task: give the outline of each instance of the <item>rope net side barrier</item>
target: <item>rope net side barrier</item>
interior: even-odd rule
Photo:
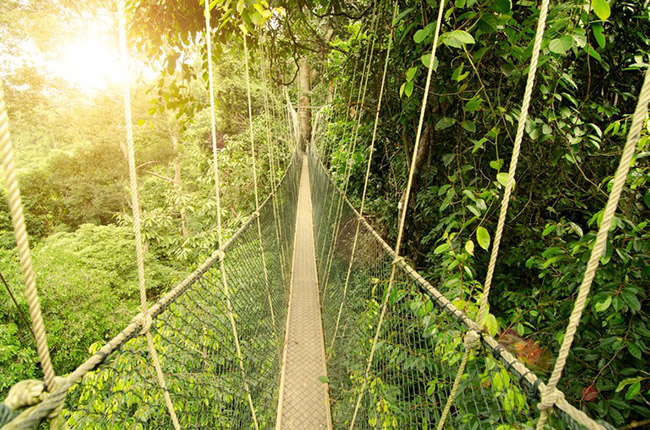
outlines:
[[[287,312],[288,288],[280,266],[290,264],[281,248],[292,250],[301,162],[295,158],[288,167],[281,182],[253,216],[201,266],[149,309],[151,325],[140,315],[116,337],[104,346],[97,346],[93,356],[66,378],[70,385],[62,414],[70,429],[160,429],[173,427],[143,333],[148,330],[153,340],[171,399],[182,429],[215,428],[253,428],[253,418],[248,402],[249,392],[261,428],[272,428],[275,418],[281,364],[278,351],[282,349]],[[229,280],[231,309],[237,324],[246,381],[242,376],[220,274],[221,258]],[[274,209],[285,234],[278,243],[275,232]],[[268,280],[265,276],[257,222],[259,218]],[[274,326],[269,301],[269,294],[273,308]]]
[[[333,424],[335,428],[348,428],[363,381],[367,363],[393,263],[397,270],[386,313],[368,378],[366,390],[354,428],[435,428],[447,400],[465,350],[464,337],[469,330],[480,331],[477,325],[463,312],[450,302],[402,259],[395,260],[394,251],[353,207],[334,183],[317,156],[312,154],[310,158],[311,191],[313,196],[314,226],[331,225],[337,221],[327,206],[334,201],[343,203],[339,233],[335,238],[331,229],[316,228],[316,237],[317,261],[322,262],[328,258],[328,250],[333,250],[334,258],[327,274],[327,264],[317,264],[319,279],[327,279],[327,285],[320,284],[321,299]],[[459,429],[508,429],[533,428],[539,416],[537,406],[544,383],[489,335],[481,332],[480,347],[472,350],[445,427]],[[555,405],[546,429],[585,429],[572,417],[583,413],[564,401]],[[357,222],[360,226],[347,295],[344,291]],[[343,309],[336,329],[341,305]]]

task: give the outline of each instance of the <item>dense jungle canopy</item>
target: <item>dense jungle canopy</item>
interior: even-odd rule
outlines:
[[[538,14],[535,0],[454,0],[445,10],[419,152],[413,151],[439,1],[398,0],[395,21],[392,2],[321,0],[216,0],[210,3],[214,33],[212,59],[205,52],[203,6],[196,1],[137,0],[127,2],[132,76],[119,75],[115,8],[113,2],[54,0],[3,0],[0,4],[0,77],[4,83],[28,226],[54,364],[60,373],[69,372],[127,323],[139,305],[122,122],[121,83],[131,82],[150,300],[158,298],[214,250],[217,240],[212,172],[207,62],[215,64],[219,158],[223,171],[222,218],[230,235],[255,208],[249,170],[248,113],[244,67],[244,36],[250,53],[255,138],[263,141],[270,122],[276,159],[260,147],[261,177],[267,177],[271,161],[285,169],[294,150],[312,137],[323,161],[342,187],[348,162],[352,166],[348,194],[355,205],[360,202],[367,159],[373,157],[365,213],[389,244],[395,242],[400,203],[409,207],[403,251],[408,261],[460,308],[474,317],[482,288],[517,125]],[[647,0],[570,0],[551,3],[518,170],[490,300],[494,332],[501,343],[545,380],[551,372],[598,227],[650,55],[650,8]],[[650,124],[647,118],[611,232],[560,387],[574,405],[623,429],[650,418]],[[41,377],[29,323],[5,190],[0,190],[0,270],[7,286],[0,285],[0,395],[21,379]],[[386,51],[392,28],[394,32],[375,151],[369,150]],[[288,98],[303,122],[299,142],[286,138]],[[416,168],[411,197],[403,201],[409,163],[414,156]],[[271,88],[270,110],[264,109],[264,88]],[[352,129],[358,121],[358,141],[352,152]],[[259,182],[264,196],[270,190],[269,182]]]

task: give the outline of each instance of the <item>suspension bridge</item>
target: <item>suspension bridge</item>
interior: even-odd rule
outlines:
[[[500,344],[486,329],[490,286],[513,184],[549,3],[543,0],[521,113],[491,257],[478,312],[474,319],[447,299],[399,255],[408,204],[401,207],[396,244],[387,244],[363,215],[372,157],[368,159],[361,205],[358,210],[345,198],[350,176],[349,162],[340,189],[324,166],[316,142],[295,155],[278,180],[271,172],[272,192],[263,202],[259,200],[250,102],[252,169],[256,210],[236,233],[225,241],[221,233],[221,210],[217,210],[219,248],[198,268],[153,305],[147,304],[130,112],[129,89],[125,88],[125,117],[142,310],[129,325],[70,374],[57,378],[50,362],[16,178],[4,96],[0,87],[0,147],[14,226],[44,381],[21,381],[12,388],[1,407],[0,422],[3,429],[34,428],[47,421],[52,429],[153,429],[264,428],[291,429],[371,428],[392,429],[611,429],[610,424],[587,415],[569,403],[557,387],[607,236],[650,101],[650,70],[646,75],[601,225],[551,378],[544,382]],[[444,5],[441,1],[413,158],[420,138]],[[212,111],[212,134],[217,207],[220,199],[211,65],[208,61]],[[370,152],[374,147],[390,49],[388,47]],[[123,4],[121,0],[120,34],[122,53],[127,52]],[[208,5],[205,1],[208,59],[211,45]],[[407,202],[413,175],[413,163],[405,193]],[[356,144],[358,125],[350,140]]]

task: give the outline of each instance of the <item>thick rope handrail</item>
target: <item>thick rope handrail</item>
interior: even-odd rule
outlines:
[[[51,361],[46,332],[41,310],[35,275],[31,260],[31,255],[25,222],[22,202],[18,180],[16,176],[16,171],[12,144],[10,136],[8,117],[4,93],[4,85],[0,80],[0,155],[5,176],[5,181],[7,188],[7,196],[18,252],[25,289],[25,293],[29,308],[30,317],[32,321],[32,329],[35,336],[37,351],[43,372],[46,389],[53,386],[55,375]]]
[[[650,68],[647,68],[635,111],[632,117],[632,122],[616,173],[614,177],[612,189],[604,211],[603,216],[590,257],[586,267],[584,277],[579,289],[559,353],[552,373],[545,390],[542,394],[542,400],[539,405],[541,413],[537,426],[538,430],[543,429],[548,415],[548,409],[554,405],[556,401],[553,395],[560,379],[569,354],[594,277],[599,265],[600,257],[604,254],[609,231],[624,187],[644,121],[647,114],[650,101]]]
[[[388,38],[388,42],[377,105],[374,121],[373,129],[369,151],[359,212],[356,228],[345,281],[342,300],[338,312],[334,330],[328,354],[332,354],[346,298],[352,271],[356,249],[358,244],[360,228],[364,212],[371,167],[374,151],[381,108],[390,56],[394,31],[394,23],[398,8],[397,0],[394,4],[391,25],[391,30]]]
[[[205,25],[208,71],[209,93],[211,120],[211,136],[213,159],[213,167],[217,213],[217,226],[218,246],[221,247],[223,241],[222,230],[220,188],[220,184],[218,162],[218,150],[216,140],[216,125],[214,91],[214,81],[212,59],[212,45],[211,47],[212,32],[210,20],[210,2],[207,0],[203,0],[204,5]],[[240,342],[234,315],[233,308],[228,285],[224,259],[220,258],[220,270],[223,289],[226,300],[226,305],[233,335],[239,365],[242,376],[242,380],[243,386],[251,413],[255,429],[258,430],[259,426],[255,409],[246,376]]]
[[[431,51],[431,58],[428,66],[427,77],[421,106],[421,110],[414,145],[413,154],[409,171],[409,175],[405,193],[404,202],[409,201],[412,184],[415,171],[416,158],[420,142],[424,120],[434,64],[442,22],[445,1],[440,1],[438,14]],[[364,394],[382,326],[387,310],[387,306],[394,284],[397,264],[393,264],[391,268],[391,273],[376,330],[363,380],[362,387],[357,400],[352,420],[349,428],[353,429]],[[399,218],[398,233],[394,253],[396,261],[399,257],[399,253],[403,236],[404,227],[409,204],[404,204]]]
[[[365,216],[362,216],[338,187],[330,176],[324,173],[332,187],[344,200],[349,209],[361,220],[366,231],[371,234],[392,260],[396,261],[396,266],[400,267],[422,292],[428,296],[434,304],[465,326],[468,332],[473,331],[479,332],[481,330],[478,324],[457,307],[402,258],[396,257],[394,249],[386,242],[370,223]],[[481,333],[480,340],[492,353],[496,359],[518,376],[519,380],[523,382],[540,397],[546,385],[509,351],[501,346],[496,339],[485,333]],[[595,422],[583,412],[576,408],[565,400],[561,400],[554,406],[578,423],[589,429],[595,428]],[[326,172],[326,168],[320,159],[315,159],[321,171]]]
[[[257,223],[258,239],[262,263],[263,272],[273,329],[273,332],[276,339],[276,346],[278,346],[278,356],[281,357],[281,351],[279,346],[279,342],[276,324],[275,314],[271,297],[270,284],[263,241],[261,225],[259,214],[260,205],[259,200],[257,178],[256,151],[253,127],[253,121],[251,95],[250,75],[249,66],[249,54],[247,42],[247,34],[242,34],[245,58],[245,71],[247,94],[248,109],[249,135],[251,147],[251,167],[254,189],[255,210],[258,215],[256,217]]]
[[[550,0],[542,0],[534,41],[533,48],[522,105],[518,121],[518,126],[513,147],[506,184],[501,203],[500,211],[484,287],[480,299],[480,305],[476,321],[482,327],[489,308],[489,297],[491,286],[508,209],[510,198],[515,182],[515,175],[522,142],[536,75],[537,68]],[[470,355],[472,343],[465,343],[465,350],[439,423],[437,430],[442,430],[443,427],[456,395]]]
[[[123,84],[123,95],[124,117],[131,203],[132,208],[134,237],[136,250],[136,258],[142,317],[143,322],[148,320],[149,324],[143,324],[145,329],[144,334],[147,341],[147,346],[164,399],[166,406],[175,429],[180,430],[179,422],[166,383],[152,335],[148,329],[151,324],[151,317],[148,312],[144,260],[144,253],[141,232],[141,212],[135,160],[132,121],[130,87],[127,79]],[[128,77],[128,59],[126,27],[125,0],[118,0],[118,7],[119,46],[121,62],[124,75]]]
[[[258,214],[253,214],[219,249],[215,251],[195,270],[169,292],[149,308],[149,314],[154,319],[161,314],[196,282],[200,276],[221,259],[235,243],[252,225]],[[66,379],[71,386],[79,382],[87,373],[96,369],[111,353],[119,348],[129,340],[135,337],[142,331],[144,320],[140,318],[134,318],[124,329],[104,345],[94,354],[72,372]],[[48,406],[39,404],[35,412],[30,413],[34,416],[34,423],[38,423],[50,413]],[[268,204],[273,195],[269,195],[261,205],[263,207]],[[56,396],[60,390],[57,385],[57,390],[50,395]],[[280,182],[281,184],[286,178],[286,172]]]

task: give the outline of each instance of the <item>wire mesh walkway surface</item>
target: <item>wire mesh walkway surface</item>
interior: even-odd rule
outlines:
[[[276,429],[331,429],[324,349],[324,343],[319,302],[312,217],[312,205],[307,161],[305,157],[303,164],[298,201],[289,312],[277,422]]]

